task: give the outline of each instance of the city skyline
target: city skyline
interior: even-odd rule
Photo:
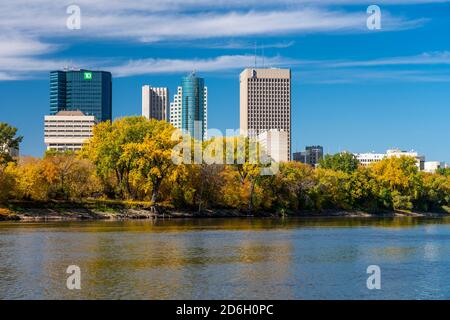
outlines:
[[[0,120],[19,127],[19,133],[25,137],[21,147],[21,154],[41,156],[45,148],[43,141],[42,119],[48,112],[48,71],[61,69],[67,64],[92,70],[100,69],[113,72],[113,118],[141,114],[141,86],[147,84],[157,87],[169,87],[171,93],[175,93],[180,77],[192,70],[198,70],[208,83],[209,128],[217,128],[223,131],[227,128],[239,129],[239,84],[238,75],[245,67],[254,68],[255,42],[257,42],[257,66],[292,68],[292,152],[299,151],[308,145],[324,145],[324,154],[346,150],[357,152],[381,151],[396,147],[406,150],[416,149],[428,159],[450,162],[450,151],[440,145],[450,138],[446,120],[450,115],[447,104],[450,99],[448,74],[450,61],[448,38],[449,21],[440,12],[448,11],[449,3],[425,3],[418,1],[410,5],[399,2],[391,5],[382,2],[382,31],[368,31],[365,25],[367,5],[361,1],[349,1],[338,6],[323,5],[308,11],[305,7],[267,1],[264,5],[275,12],[271,17],[285,26],[270,33],[257,18],[264,17],[265,10],[234,2],[225,8],[189,4],[189,10],[206,22],[213,20],[207,15],[201,16],[205,10],[216,18],[233,17],[240,22],[228,33],[204,32],[197,28],[190,35],[181,26],[178,34],[161,35],[156,27],[150,34],[131,32],[129,36],[109,34],[111,41],[101,41],[97,38],[106,35],[104,30],[95,37],[96,26],[87,21],[79,30],[67,30],[65,23],[67,15],[62,5],[48,10],[53,15],[61,14],[61,32],[57,24],[44,30],[45,39],[36,37],[25,28],[18,26],[16,34],[1,37],[0,41],[7,44],[0,51]],[[312,22],[326,12],[331,14],[322,29]],[[297,18],[304,17],[302,25],[281,23],[286,16]],[[179,23],[183,27],[183,5],[178,3],[170,10],[181,13]],[[149,20],[160,13],[146,12],[140,18]],[[95,15],[100,13],[86,5],[85,15]],[[16,17],[6,6],[1,15]],[[254,30],[248,30],[244,17],[254,24]],[[163,15],[168,15],[169,9],[160,8]],[[21,45],[25,39],[27,44],[26,51]],[[34,7],[22,10],[39,10]]]

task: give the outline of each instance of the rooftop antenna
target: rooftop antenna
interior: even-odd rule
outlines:
[[[264,69],[265,67],[265,62],[264,47],[264,43],[262,46],[262,63]]]
[[[254,52],[255,50],[254,57],[254,67],[256,70],[257,66],[257,43],[255,40],[255,45]]]

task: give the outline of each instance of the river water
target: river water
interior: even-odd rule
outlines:
[[[0,222],[0,299],[450,299],[450,219],[391,218],[387,219],[313,218],[290,218],[286,219],[196,219],[145,221],[127,221],[20,223]],[[381,290],[368,290],[367,285],[367,268],[371,265],[379,266],[381,273]],[[69,290],[66,285],[68,265],[79,266],[81,290]]]

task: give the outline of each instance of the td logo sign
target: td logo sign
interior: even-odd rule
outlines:
[[[92,72],[84,72],[84,80],[92,80]]]

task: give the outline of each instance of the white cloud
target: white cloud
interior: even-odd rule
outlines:
[[[2,34],[4,35],[0,35],[0,57],[12,57],[23,56],[36,55],[50,52],[56,50],[56,46],[44,43],[32,38],[26,38],[21,36],[13,35],[6,35]]]
[[[414,82],[432,82],[436,83],[441,82],[450,82],[450,76],[447,72],[428,70],[382,70],[369,68],[371,69],[321,69],[304,71],[295,76],[296,80],[302,83],[309,84],[334,84],[367,83]]]
[[[134,41],[170,43],[194,43],[194,45],[212,43],[211,48],[227,48],[248,49],[254,46],[245,37],[298,34],[321,32],[366,32],[366,11],[347,10],[346,5],[363,4],[367,1],[350,0],[326,1],[298,0],[156,0],[149,1],[139,0],[128,2],[120,0],[79,0],[75,3],[81,7],[82,17],[82,30],[70,30],[66,29],[67,5],[73,4],[72,0],[55,1],[51,0],[18,0],[0,2],[0,80],[19,79],[68,65],[110,69],[118,76],[128,76],[140,74],[185,72],[195,69],[206,72],[212,71],[242,68],[253,64],[253,56],[237,55],[227,55],[205,59],[159,59],[153,58],[126,61],[113,57],[106,61],[99,61],[95,59],[84,59],[83,63],[51,58],[50,54],[55,52],[65,45],[88,41]],[[383,13],[383,30],[396,30],[418,27],[424,23],[424,19],[409,19],[405,17],[393,16],[386,9]],[[319,63],[315,61],[298,62],[280,57],[266,57],[266,64],[277,66],[287,63],[307,65]],[[349,67],[383,63],[387,64],[389,60],[383,61],[348,61],[334,62],[336,67]],[[393,1],[378,1],[379,5],[442,2],[438,0],[419,0],[413,1],[395,0]],[[258,47],[282,48],[291,46],[293,42],[276,42]],[[393,63],[401,63],[400,59],[394,59]]]
[[[0,30],[7,35],[11,29],[26,36],[41,37],[58,37],[74,41],[81,39],[94,39],[117,38],[148,42],[174,40],[201,39],[227,37],[234,37],[319,32],[358,31],[366,30],[366,10],[354,11],[338,10],[320,6],[304,6],[294,5],[295,1],[285,1],[282,6],[273,1],[263,1],[256,6],[244,9],[251,2],[245,1],[240,5],[235,0],[228,4],[231,10],[224,10],[213,1],[162,1],[150,2],[136,1],[132,2],[116,1],[76,1],[81,9],[81,30],[67,30],[66,25],[66,6],[69,2],[59,1],[39,0],[30,4],[21,0],[0,4]],[[409,19],[391,16],[386,11],[383,15],[383,25],[386,30],[418,27],[424,21],[420,19]],[[172,9],[156,13],[154,8],[161,8],[167,5]],[[273,8],[265,10],[260,8],[262,4],[272,4]],[[197,10],[187,12],[182,9],[194,6]],[[285,5],[292,2],[292,6]],[[354,3],[352,0],[345,3]]]
[[[339,62],[331,64],[331,66],[336,67],[364,67],[387,66],[414,65],[446,65],[450,64],[450,52],[444,51],[442,52],[433,52],[423,53],[419,55],[412,56],[394,57],[379,59],[359,61],[349,61]]]
[[[110,67],[107,69],[112,71],[113,75],[120,77],[149,74],[174,73],[185,73],[194,70],[198,70],[202,72],[206,72],[230,70],[240,69],[253,66],[255,57],[248,55],[226,55],[208,59],[190,59],[186,60],[178,59],[153,59],[131,60],[124,64],[114,67]],[[266,66],[288,66],[294,63],[292,60],[280,57],[267,57],[265,60]],[[262,61],[261,56],[257,60]]]

